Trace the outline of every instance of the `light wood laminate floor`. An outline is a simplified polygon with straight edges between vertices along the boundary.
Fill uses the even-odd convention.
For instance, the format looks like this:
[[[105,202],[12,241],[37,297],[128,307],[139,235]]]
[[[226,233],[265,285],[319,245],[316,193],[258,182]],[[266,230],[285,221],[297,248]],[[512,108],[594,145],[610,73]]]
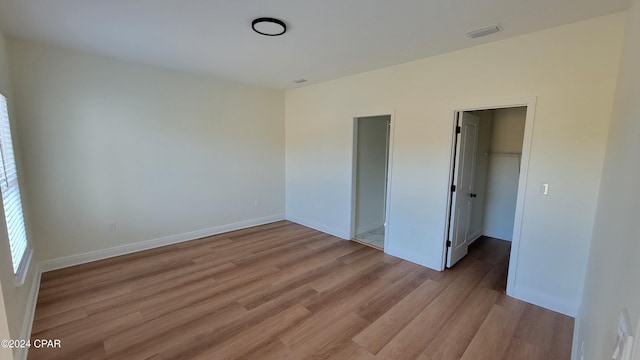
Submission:
[[[275,223],[50,272],[43,273],[31,339],[61,339],[62,349],[30,349],[28,359],[202,359],[213,360],[236,359],[391,359],[554,360],[569,359],[574,319],[505,296],[509,243],[484,237],[473,245],[469,255],[451,270],[436,272],[354,242],[345,241],[287,221]]]

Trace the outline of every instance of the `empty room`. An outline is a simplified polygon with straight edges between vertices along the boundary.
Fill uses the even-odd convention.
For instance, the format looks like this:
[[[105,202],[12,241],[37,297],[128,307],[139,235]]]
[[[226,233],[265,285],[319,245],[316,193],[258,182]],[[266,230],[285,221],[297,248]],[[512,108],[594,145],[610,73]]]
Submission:
[[[640,182],[640,0],[449,1],[344,2],[176,1],[90,1],[0,0],[0,191],[0,359],[254,359],[521,360],[640,360],[640,226],[639,193],[625,191]]]

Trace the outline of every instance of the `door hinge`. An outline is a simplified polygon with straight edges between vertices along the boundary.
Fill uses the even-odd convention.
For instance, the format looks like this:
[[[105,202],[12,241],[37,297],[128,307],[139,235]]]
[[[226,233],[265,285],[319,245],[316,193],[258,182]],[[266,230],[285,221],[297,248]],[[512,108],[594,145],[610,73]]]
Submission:
[[[460,134],[461,132],[461,128],[460,126],[456,126],[456,134]]]
[[[452,245],[451,241],[449,239],[446,244],[447,247],[451,247]]]
[[[456,190],[456,185],[451,185],[451,192],[455,192]]]

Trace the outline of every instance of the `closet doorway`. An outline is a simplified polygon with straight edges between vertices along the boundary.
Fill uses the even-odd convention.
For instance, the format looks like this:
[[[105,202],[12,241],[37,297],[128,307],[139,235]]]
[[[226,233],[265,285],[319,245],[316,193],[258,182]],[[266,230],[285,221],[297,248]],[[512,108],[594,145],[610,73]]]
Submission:
[[[456,217],[453,204],[458,196],[468,196],[475,202],[480,196],[475,187],[471,189],[457,188],[452,193],[453,185],[458,185],[459,158],[457,155],[461,153],[458,148],[463,134],[456,134],[457,127],[464,113],[476,112],[482,110],[522,108],[516,111],[525,112],[524,132],[521,145],[521,154],[509,150],[503,151],[497,150],[493,152],[489,146],[488,151],[473,151],[483,157],[486,152],[487,161],[494,157],[504,164],[515,162],[519,163],[515,209],[511,222],[511,216],[507,217],[512,227],[507,274],[506,294],[510,296],[514,296],[520,247],[521,229],[524,217],[525,194],[526,190],[535,116],[536,102],[536,97],[528,97],[497,101],[492,104],[458,107],[453,110],[452,152],[450,174],[451,188],[447,187],[447,196],[446,219],[444,243],[442,249],[442,269],[453,266],[454,260],[462,258],[468,251],[468,245],[475,240],[471,226],[463,227],[457,230]],[[485,206],[480,207],[485,212],[482,216],[482,232],[490,228],[484,225],[485,217],[491,216]],[[547,196],[548,187],[541,184],[537,194]],[[473,214],[468,214],[469,225],[474,224],[471,220]],[[492,187],[485,183],[484,189],[487,191]],[[504,188],[498,182],[496,189]],[[492,126],[496,126],[495,117]],[[509,234],[509,226],[505,233]],[[476,194],[475,198],[469,195]],[[476,186],[472,180],[472,186]],[[473,212],[473,204],[470,211]],[[500,219],[506,219],[502,215]],[[482,138],[479,134],[477,139]],[[456,246],[460,247],[454,250]]]
[[[451,267],[466,255],[471,244],[482,236],[511,242],[513,240],[516,210],[522,163],[522,154],[527,113],[527,107],[513,107],[473,111],[462,111],[458,113],[453,164],[454,170],[452,174],[449,229],[448,233],[446,266]]]
[[[359,117],[354,119],[353,180],[352,202],[353,204],[351,234],[352,240],[378,249],[383,250],[387,233],[387,206],[390,138],[391,124],[391,115]]]

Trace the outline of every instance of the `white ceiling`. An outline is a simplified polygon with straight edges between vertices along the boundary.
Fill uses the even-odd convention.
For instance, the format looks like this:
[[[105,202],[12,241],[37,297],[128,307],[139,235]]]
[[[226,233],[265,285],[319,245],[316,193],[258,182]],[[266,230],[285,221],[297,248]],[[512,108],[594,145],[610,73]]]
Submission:
[[[281,89],[296,87],[291,81],[301,77],[315,83],[426,57],[530,32],[625,10],[628,6],[629,0],[330,0],[311,1],[289,0],[0,0],[0,28],[5,34],[121,59]],[[251,20],[264,16],[278,17],[290,27],[284,36],[272,38],[258,35],[251,30]],[[472,41],[464,35],[467,31],[501,22],[505,31]]]

